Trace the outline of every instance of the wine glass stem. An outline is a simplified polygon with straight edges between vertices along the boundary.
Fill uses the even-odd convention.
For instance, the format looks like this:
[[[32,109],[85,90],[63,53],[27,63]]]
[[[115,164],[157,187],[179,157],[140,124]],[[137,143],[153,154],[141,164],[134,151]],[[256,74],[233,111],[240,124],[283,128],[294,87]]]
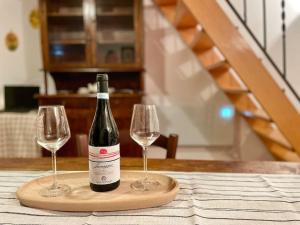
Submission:
[[[56,152],[52,152],[52,162],[53,178],[53,182],[52,187],[54,190],[57,186],[57,182],[56,173],[57,173],[56,166]]]
[[[146,180],[148,175],[146,174],[148,174],[147,169],[147,147],[145,146],[143,146],[143,163],[145,176],[145,180]]]

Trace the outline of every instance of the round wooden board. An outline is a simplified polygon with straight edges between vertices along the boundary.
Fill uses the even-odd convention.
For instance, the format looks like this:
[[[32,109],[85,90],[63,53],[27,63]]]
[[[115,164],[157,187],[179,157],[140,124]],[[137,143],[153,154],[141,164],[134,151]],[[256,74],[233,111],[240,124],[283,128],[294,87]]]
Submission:
[[[144,174],[145,173],[133,171],[121,171],[121,182],[118,188],[109,192],[94,192],[90,189],[89,184],[88,172],[76,172],[60,174],[57,177],[59,183],[66,184],[72,188],[71,193],[63,196],[48,198],[50,197],[42,197],[39,193],[41,189],[50,186],[52,182],[52,176],[47,176],[35,179],[21,186],[17,191],[17,197],[22,205],[29,206],[29,207],[61,211],[114,211],[121,210],[138,209],[158,206],[169,203],[175,198],[179,188],[178,182],[172,178],[164,175],[153,173],[149,173],[149,178],[159,181],[162,184],[154,191],[139,192],[134,191],[130,188],[130,184],[137,179],[143,178]]]

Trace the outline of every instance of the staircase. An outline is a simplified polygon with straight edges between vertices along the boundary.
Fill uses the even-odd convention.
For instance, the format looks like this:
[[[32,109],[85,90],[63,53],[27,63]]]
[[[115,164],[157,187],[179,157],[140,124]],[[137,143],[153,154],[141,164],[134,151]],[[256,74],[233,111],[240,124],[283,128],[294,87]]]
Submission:
[[[215,0],[154,0],[164,15],[176,28],[185,42],[193,51],[203,66],[210,74],[232,102],[236,109],[247,121],[254,131],[262,140],[270,151],[277,159],[287,161],[300,161],[300,116],[296,110],[259,59]]]

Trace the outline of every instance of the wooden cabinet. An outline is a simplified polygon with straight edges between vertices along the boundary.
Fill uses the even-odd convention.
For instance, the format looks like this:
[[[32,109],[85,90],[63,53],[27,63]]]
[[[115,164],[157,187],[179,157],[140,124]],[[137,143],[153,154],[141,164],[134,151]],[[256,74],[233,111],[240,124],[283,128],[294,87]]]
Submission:
[[[142,38],[142,0],[40,0],[40,9],[42,21],[41,25],[44,68],[47,71],[67,71],[70,69],[85,69],[98,68],[107,69],[115,71],[134,70],[142,68],[143,61]]]
[[[72,135],[71,139],[57,154],[65,156],[76,156],[75,134],[88,134],[94,115],[96,104],[96,96],[77,95],[79,88],[95,82],[97,72],[108,73],[109,77],[109,85],[117,90],[110,97],[111,107],[120,132],[127,135],[129,131],[132,107],[136,103],[141,103],[143,91],[143,45],[142,22],[142,0],[39,0],[41,19],[41,36],[45,77],[46,95],[37,97],[40,105],[53,105],[57,104],[64,105],[67,113]],[[56,85],[57,95],[47,95],[47,72],[51,75]]]
[[[51,95],[53,96],[45,95],[41,95],[37,97],[40,105],[64,105],[65,107],[68,120],[71,132],[71,138],[62,149],[58,151],[58,155],[63,156],[77,156],[75,134],[88,134],[92,123],[96,107],[96,95]],[[132,113],[133,105],[141,102],[142,95],[136,94],[111,94],[110,97],[110,104],[114,118],[117,124],[120,133],[127,135],[129,139],[129,130],[131,117]],[[44,150],[43,155],[49,155],[49,152],[45,151]],[[121,152],[126,150],[121,146]]]

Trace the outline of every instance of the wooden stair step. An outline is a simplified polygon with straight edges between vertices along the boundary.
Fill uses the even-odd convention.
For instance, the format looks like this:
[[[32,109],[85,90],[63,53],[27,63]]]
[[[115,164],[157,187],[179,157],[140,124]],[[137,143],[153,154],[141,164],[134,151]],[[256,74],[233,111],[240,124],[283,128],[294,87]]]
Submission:
[[[300,158],[298,154],[290,149],[284,147],[268,140],[264,140],[264,142],[270,151],[277,159],[285,161],[294,162],[300,162]]]
[[[262,109],[257,108],[255,109],[238,109],[239,112],[244,116],[248,118],[256,118],[268,121],[271,121],[271,119],[266,112]]]
[[[200,25],[198,25],[194,27],[190,27],[182,29],[178,29],[179,33],[180,33],[183,40],[196,52],[200,53],[210,49],[214,47],[214,45],[213,43],[208,36],[205,31],[204,32]]]
[[[205,31],[205,30],[198,28],[197,30],[199,34],[197,40],[196,39],[194,46],[193,44],[193,49],[198,52],[205,51],[215,46],[213,42]]]
[[[160,6],[167,5],[176,5],[177,1],[178,0],[154,0],[156,4]]]
[[[226,60],[222,60],[215,63],[213,63],[205,68],[209,71],[216,68],[221,67],[225,64],[227,64]]]
[[[221,66],[223,66],[226,62],[226,60],[219,54],[215,48],[212,48],[208,50],[203,52],[195,52],[195,53],[200,61],[201,61],[202,65],[209,71]]]
[[[228,77],[233,77],[233,75],[230,71],[231,68],[229,64],[227,63],[225,64],[221,65],[223,66],[217,67],[215,68],[210,70],[210,74],[214,77],[214,79],[218,80],[227,79],[232,79]]]
[[[224,90],[231,92],[237,92],[238,89],[240,93],[249,93],[251,92],[245,87],[241,84],[239,82],[236,78],[230,71],[229,68],[224,66],[223,68],[217,68],[213,76],[216,81],[220,87]],[[262,108],[258,108],[250,97],[246,97],[245,102],[246,100],[246,104],[240,104],[239,101],[234,101],[233,99],[232,103],[236,106],[234,107],[244,116],[250,118],[257,118],[269,121],[271,121],[270,117],[267,114]],[[234,96],[239,96],[235,94]],[[241,96],[245,96],[245,94],[244,95]]]
[[[226,75],[228,75],[226,74],[230,72],[229,71],[231,68],[229,64],[227,63],[225,64],[224,64],[221,66],[210,70],[210,74],[214,76],[215,77]]]
[[[249,93],[250,93],[248,89],[240,84],[232,74],[231,75],[228,69],[227,72],[222,75],[218,76],[213,76],[219,87],[227,94],[231,95],[235,95],[239,94],[246,95]],[[219,67],[225,67],[227,66],[223,64]],[[236,106],[237,110],[239,107]],[[219,68],[214,68],[217,69]]]
[[[225,86],[220,88],[227,94],[240,94],[244,95],[249,93],[249,90],[239,87],[231,87],[229,86],[225,87]]]
[[[167,19],[168,20],[172,23],[174,23],[176,10],[176,5],[164,5],[160,7],[160,9],[164,15]]]
[[[252,127],[255,132],[259,135],[276,143],[282,146],[287,148],[292,149],[292,147],[290,143],[288,141],[277,128],[270,126],[264,126],[253,124]]]
[[[179,29],[190,28],[194,27],[198,24],[196,20],[189,10],[183,2],[184,1],[180,0],[177,3],[176,10],[175,21],[174,25]]]
[[[229,93],[227,93],[227,96],[235,106],[237,109],[246,110],[253,110],[257,109],[257,106],[253,100],[251,96],[251,93],[246,94],[242,95],[238,95]]]
[[[193,42],[195,42],[195,39],[197,35],[197,28],[195,27],[191,27],[193,28],[180,29],[178,30],[181,35],[182,38],[188,46],[192,47]]]
[[[243,87],[232,78],[232,79],[225,80],[227,79],[220,80],[215,79],[218,85],[223,91],[227,93],[240,94],[245,94],[249,93],[249,90],[247,88]]]
[[[240,93],[244,94],[251,93],[248,89],[231,70],[230,66],[228,64],[224,64],[220,66],[211,70],[210,71],[211,74],[220,87],[228,94],[235,94],[235,95]],[[236,107],[237,109],[244,110],[250,110],[252,111],[257,108],[250,98],[247,98],[247,101],[251,103],[246,105],[248,105],[248,107],[240,107],[243,105],[237,104],[237,101],[232,101]],[[231,97],[230,100],[232,100]]]
[[[238,81],[236,77],[231,73],[229,69],[226,69],[221,75],[221,73],[217,75],[212,73],[213,77],[215,80],[219,85],[219,86],[224,87],[222,86],[228,87],[226,86],[234,87],[238,87],[242,88],[244,85]],[[218,70],[219,68],[220,67],[216,68],[214,68]],[[225,66],[223,65],[222,65],[221,68]]]

